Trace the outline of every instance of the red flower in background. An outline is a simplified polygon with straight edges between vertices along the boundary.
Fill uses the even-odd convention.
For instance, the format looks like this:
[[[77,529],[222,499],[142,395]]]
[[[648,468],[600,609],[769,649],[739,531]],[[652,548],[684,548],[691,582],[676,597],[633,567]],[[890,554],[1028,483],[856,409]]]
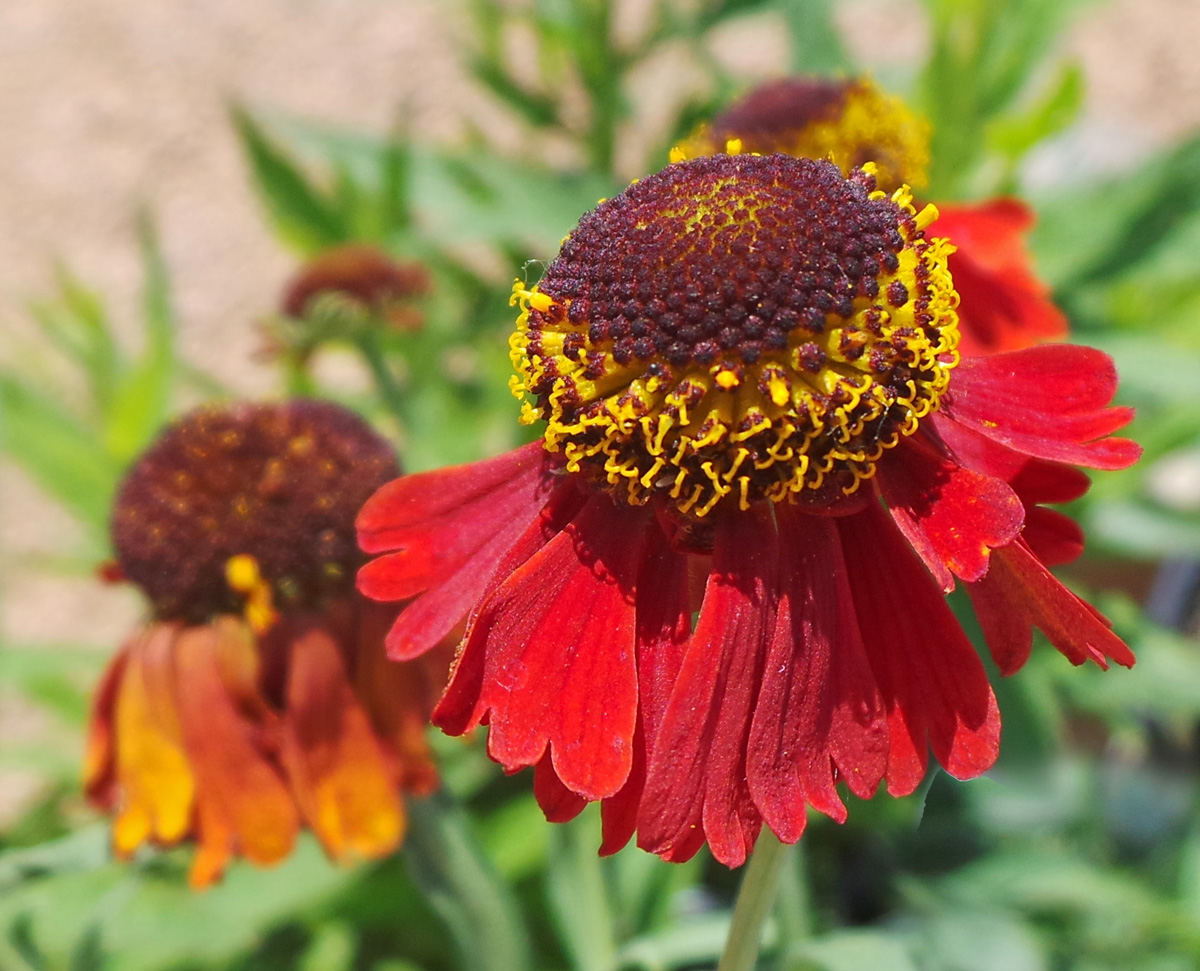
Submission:
[[[942,240],[925,238],[933,208],[916,212],[905,188],[886,197],[868,169],[843,178],[831,163],[785,156],[717,155],[677,164],[638,182],[584,217],[535,288],[514,288],[523,309],[511,344],[527,421],[545,420],[545,440],[484,462],[399,479],[381,488],[358,515],[359,543],[377,557],[359,572],[359,590],[382,601],[412,598],[387,637],[392,658],[420,657],[467,617],[466,636],[433,720],[452,735],[487,723],[489,753],[509,771],[536,765],[535,792],[549,819],[567,819],[591,799],[603,801],[605,853],[630,839],[670,860],[688,859],[704,842],[728,866],[743,863],[764,821],[785,842],[800,838],[809,806],[844,820],[838,784],[865,798],[883,781],[893,795],[911,793],[926,773],[929,749],[949,774],[966,779],[987,770],[998,754],[999,714],[982,663],[942,597],[959,581],[967,583],[996,661],[1006,673],[1021,666],[1037,626],[1072,662],[1134,661],[1103,618],[1059,583],[1045,567],[1077,556],[1083,539],[1071,520],[1039,504],[1074,498],[1088,483],[1071,465],[1120,468],[1137,459],[1137,445],[1107,436],[1130,420],[1129,409],[1108,407],[1117,382],[1110,360],[1090,349],[1054,345],[959,361],[955,293]]]
[[[960,352],[975,355],[1014,350],[1040,342],[1066,339],[1068,332],[1067,318],[1052,301],[1049,287],[1034,275],[1024,240],[1036,217],[1026,205],[1017,199],[1003,198],[978,203],[940,204],[937,231],[957,248],[948,263],[960,298]]]
[[[284,404],[199,409],[171,425],[130,470],[120,488],[111,520],[120,573],[143,589],[154,608],[152,621],[131,636],[109,666],[94,701],[85,774],[86,793],[95,804],[115,813],[113,844],[118,855],[127,856],[145,841],[167,846],[191,837],[198,845],[189,880],[198,888],[217,880],[234,854],[265,865],[289,854],[300,825],[310,826],[332,858],[342,860],[383,855],[396,847],[404,832],[403,790],[426,794],[438,781],[423,733],[435,693],[445,683],[445,653],[434,650],[419,664],[395,665],[384,656],[383,639],[396,611],[363,600],[351,587],[360,559],[352,529],[354,511],[373,490],[399,472],[391,448],[352,413],[326,402],[295,401]]]
[[[875,163],[879,187],[890,192],[904,183],[917,187],[924,185],[928,163],[928,126],[898,99],[879,90],[870,80],[795,77],[766,82],[746,94],[673,154],[676,159],[723,152],[779,153],[834,161],[845,174],[869,161]],[[1005,197],[977,203],[938,204],[937,234],[955,246],[947,261],[959,296],[960,352],[972,355],[1005,351],[1067,337],[1068,321],[1051,300],[1049,288],[1034,275],[1024,240],[1035,221],[1034,213],[1021,201]]]

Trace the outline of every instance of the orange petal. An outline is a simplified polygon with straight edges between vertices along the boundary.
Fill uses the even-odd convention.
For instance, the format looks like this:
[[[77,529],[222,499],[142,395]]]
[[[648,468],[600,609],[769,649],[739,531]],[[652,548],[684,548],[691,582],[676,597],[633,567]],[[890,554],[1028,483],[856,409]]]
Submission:
[[[196,784],[184,746],[170,678],[170,660],[178,630],[175,625],[161,624],[150,628],[142,637],[130,643],[115,707],[116,744],[116,771],[121,789],[121,807],[114,824],[114,849],[121,856],[127,855],[148,838],[168,845],[184,837],[189,831]]]
[[[308,822],[332,857],[339,860],[351,854],[367,857],[381,856],[396,848],[404,832],[404,813],[394,776],[368,718],[351,689],[337,643],[326,629],[311,628],[294,641],[288,682],[282,754],[298,802]]]
[[[272,864],[290,853],[298,827],[297,812],[282,778],[254,742],[259,728],[240,711],[221,677],[221,657],[237,649],[237,645],[221,644],[222,639],[237,635],[235,628],[206,626],[188,628],[180,633],[175,650],[176,689],[185,741],[197,778],[198,823],[200,847],[190,876],[194,885],[204,885],[217,877],[230,853],[238,851],[257,864]]]
[[[89,800],[100,809],[111,809],[116,797],[115,711],[120,686],[124,676],[129,648],[126,643],[113,658],[102,675],[94,694],[90,713],[83,772],[84,789]]]
[[[394,662],[387,657],[384,641],[395,611],[364,601],[357,639],[354,673],[354,692],[369,715],[378,737],[398,764],[396,768],[403,790],[426,796],[439,786],[439,777],[426,733],[433,705],[448,679],[449,666],[453,656],[453,645],[443,643],[414,661]]]

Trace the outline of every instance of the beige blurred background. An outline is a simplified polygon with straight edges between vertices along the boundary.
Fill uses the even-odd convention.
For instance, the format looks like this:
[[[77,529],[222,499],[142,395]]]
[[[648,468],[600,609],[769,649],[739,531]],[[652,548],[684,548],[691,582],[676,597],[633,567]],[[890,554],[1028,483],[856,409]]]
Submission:
[[[269,374],[253,362],[254,321],[269,310],[292,264],[264,227],[227,120],[226,105],[233,98],[347,126],[385,131],[401,111],[431,141],[453,141],[470,121],[487,126],[503,117],[470,84],[457,55],[466,28],[456,0],[7,0],[0,7],[0,357],[7,337],[32,333],[24,307],[30,298],[49,293],[53,260],[60,259],[108,298],[117,318],[134,321],[141,278],[133,218],[139,205],[150,206],[159,226],[181,316],[183,353],[245,395],[270,391]],[[1193,0],[1123,0],[1087,7],[1068,44],[1085,66],[1089,89],[1084,142],[1090,154],[1143,152],[1200,126],[1200,64],[1193,39],[1200,33],[1200,4]],[[76,539],[72,523],[48,504],[19,472],[0,464],[0,640],[78,642],[108,651],[137,618],[136,597],[83,579],[63,580],[29,567],[39,556],[67,548]],[[865,65],[884,76],[918,60],[926,40],[918,6],[898,0],[850,0],[840,11],[850,45]],[[752,19],[715,38],[718,56],[749,80],[783,72],[786,52],[774,23]],[[0,686],[0,743],[56,730]],[[0,825],[34,794],[34,776],[0,771]],[[654,92],[678,77],[665,62],[646,71],[649,112]],[[638,0],[620,4],[623,18],[636,22]]]

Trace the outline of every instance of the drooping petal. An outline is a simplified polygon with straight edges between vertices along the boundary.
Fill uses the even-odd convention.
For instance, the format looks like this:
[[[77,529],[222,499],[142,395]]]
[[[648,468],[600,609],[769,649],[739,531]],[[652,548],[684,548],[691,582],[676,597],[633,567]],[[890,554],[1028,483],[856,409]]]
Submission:
[[[438,787],[438,773],[426,731],[434,701],[445,685],[452,653],[448,644],[442,645],[415,661],[398,663],[388,659],[382,646],[392,610],[363,600],[359,605],[359,621],[356,632],[352,681],[355,694],[368,714],[377,737],[389,750],[404,791],[425,796]]]
[[[540,493],[524,506],[498,507],[491,512],[498,525],[494,534],[452,573],[403,609],[388,633],[386,641],[389,656],[394,660],[403,661],[419,656],[443,639],[495,585],[493,581],[501,566],[511,562],[513,549],[524,549],[524,536],[547,534],[551,524],[563,522],[565,508],[578,509],[582,502],[580,491],[568,480],[561,480],[549,494]]]
[[[194,887],[206,886],[219,876],[231,855],[238,851],[253,862],[264,865],[280,861],[291,851],[299,824],[294,802],[277,770],[255,744],[255,727],[243,720],[221,680],[217,630],[210,626],[183,628],[176,639],[173,654],[173,686],[189,761],[195,771],[198,844],[189,879]]]
[[[1003,198],[972,204],[938,205],[939,215],[929,235],[948,238],[957,248],[947,260],[959,296],[960,352],[973,356],[1014,350],[1041,342],[1066,338],[1069,322],[1051,300],[1049,287],[1034,275],[1023,238],[1035,221],[1032,211],[1017,199]]]
[[[1084,552],[1085,536],[1081,527],[1067,515],[1036,505],[1027,512],[1025,528],[1022,533],[1022,538],[1039,561],[1048,566],[1055,566],[1073,562]]]
[[[638,685],[638,718],[634,744],[634,758],[629,777],[620,791],[602,803],[603,842],[600,853],[604,855],[615,853],[629,841],[636,829],[638,811],[645,780],[646,754],[653,746],[681,666],[691,627],[689,558],[675,550],[662,530],[652,527],[646,531],[644,553],[637,580],[636,642]]]
[[[1128,668],[1136,660],[1126,644],[1111,630],[1111,626],[1101,614],[1062,585],[1038,559],[1025,541],[1020,541],[994,553],[992,567],[984,579],[967,586],[990,650],[1002,673],[1011,674],[1024,665],[1031,652],[1033,626],[1042,630],[1054,646],[1075,665],[1090,660],[1105,669],[1109,659]]]
[[[581,510],[586,499],[581,490],[563,487],[555,491],[536,519],[530,524],[508,550],[490,575],[483,580],[483,588],[467,621],[465,633],[451,669],[449,682],[432,715],[432,722],[449,735],[461,735],[479,726],[485,710],[480,702],[487,662],[486,639],[472,638],[471,634],[485,606],[499,587],[566,527]]]
[[[835,788],[839,775],[856,795],[865,798],[872,794],[887,769],[887,729],[881,701],[862,644],[836,526],[831,519],[799,513],[787,506],[778,506],[777,513],[782,549],[787,551],[776,620],[753,718],[746,761],[749,789],[766,823],[783,842],[799,840],[806,823],[806,803],[842,822],[847,814]]]
[[[590,800],[611,796],[624,784],[630,770],[637,701],[634,643],[634,596],[637,566],[648,516],[643,511],[615,505],[607,495],[595,495],[572,522],[495,590],[472,625],[463,654],[481,650],[486,660],[474,722],[488,715],[490,755],[509,770],[538,763],[549,744],[555,773],[569,789]]]
[[[155,624],[128,645],[128,652],[115,706],[116,750],[116,775],[121,792],[120,806],[113,828],[114,851],[125,857],[147,839],[168,845],[181,839],[190,831],[197,783],[184,746],[171,669],[171,658],[178,629],[174,624]]]
[[[116,796],[116,737],[115,726],[116,708],[131,646],[127,642],[109,663],[95,691],[90,712],[83,775],[84,790],[90,802],[103,809],[112,809]],[[137,642],[143,635],[139,632],[132,641]]]
[[[1000,720],[995,698],[981,661],[927,572],[882,509],[872,503],[860,512],[836,520],[866,652],[887,712],[890,748],[887,775],[888,792],[893,795],[910,794],[924,778],[930,745],[939,763],[955,778],[968,779],[988,770],[998,755]]]
[[[1034,457],[1100,469],[1119,469],[1134,463],[1142,449],[1130,440],[1104,437],[1132,420],[1133,409],[1107,406],[1115,392],[1117,377],[1111,358],[1096,349],[1070,345],[1045,345],[982,358],[964,358],[955,370],[951,386],[944,398],[944,415],[1008,447]]]
[[[889,452],[878,468],[879,487],[894,521],[946,592],[953,590],[953,574],[967,580],[975,580],[987,571],[989,550],[1010,543],[1020,531],[1025,511],[1015,491],[1003,480],[972,471],[944,457],[919,436],[913,436]]]
[[[566,822],[576,817],[587,806],[587,800],[567,788],[560,780],[555,772],[549,752],[545,753],[535,767],[533,791],[537,802],[548,822],[557,823]]]
[[[959,462],[969,468],[1007,480],[1025,507],[1025,523],[1021,535],[1044,563],[1055,565],[1073,561],[1083,552],[1084,536],[1079,526],[1068,517],[1037,504],[1069,502],[1082,496],[1091,485],[1087,474],[1072,466],[1024,455],[996,442],[957,422],[935,414],[934,421],[938,435]]]
[[[407,599],[448,577],[506,524],[505,510],[528,508],[545,487],[544,453],[540,445],[532,443],[489,460],[398,478],[380,488],[358,514],[356,525],[360,547],[367,553],[397,552],[367,564],[359,574],[359,589],[369,598],[385,600]]]
[[[639,846],[672,861],[688,860],[706,839],[716,859],[730,867],[743,864],[761,828],[761,816],[754,805],[746,780],[746,746],[769,640],[773,632],[780,570],[778,536],[769,510],[759,505],[745,513],[729,517],[716,525],[712,568],[697,624],[688,646],[650,758],[637,824]]]
[[[282,757],[299,809],[331,857],[336,859],[380,857],[395,848],[403,833],[405,817],[396,782],[366,714],[352,690],[339,647],[328,630],[312,625],[292,643],[282,735]]]

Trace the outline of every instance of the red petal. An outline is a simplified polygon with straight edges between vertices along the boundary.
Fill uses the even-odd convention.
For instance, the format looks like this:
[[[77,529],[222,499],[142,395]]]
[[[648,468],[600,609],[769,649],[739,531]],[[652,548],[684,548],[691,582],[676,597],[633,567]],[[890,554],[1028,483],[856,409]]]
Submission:
[[[1087,474],[1073,467],[1038,459],[1030,459],[1010,481],[1014,489],[1027,505],[1046,503],[1067,503],[1079,498],[1088,491],[1091,481]]]
[[[695,632],[690,641],[651,756],[638,821],[639,845],[672,861],[689,859],[707,838],[715,858],[729,866],[742,865],[756,838],[762,822],[747,787],[745,751],[768,643],[773,631],[779,569],[779,545],[770,510],[760,504],[749,512],[736,514],[716,525],[713,564]]]
[[[1089,476],[1072,466],[1025,456],[993,441],[957,422],[938,415],[934,419],[938,434],[960,462],[970,468],[985,470],[990,475],[1006,478],[1025,506],[1025,526],[1021,535],[1043,561],[1051,565],[1071,562],[1082,553],[1084,541],[1082,530],[1068,517],[1036,504],[1068,502],[1081,497],[1090,486]]]
[[[914,436],[890,451],[879,466],[878,479],[881,492],[897,525],[947,593],[953,589],[952,573],[966,580],[975,580],[987,570],[989,549],[1008,544],[1020,533],[1025,511],[1015,492],[1002,480],[974,472],[939,455],[921,436]]]
[[[1067,319],[1050,299],[1050,289],[1033,274],[1023,237],[1035,220],[1028,207],[1014,199],[997,199],[981,203],[960,205],[939,205],[939,216],[932,234],[950,239],[958,250],[949,257],[949,267],[960,299],[959,308],[962,353],[973,356],[1017,349],[1043,341],[1066,338],[1068,327]]]
[[[382,486],[361,509],[356,522],[359,544],[366,553],[399,552],[364,566],[359,576],[359,589],[372,599],[407,599],[450,575],[504,527],[508,510],[535,507],[549,485],[541,445],[534,443],[486,461],[402,477]]]
[[[1082,554],[1085,544],[1085,538],[1082,528],[1067,515],[1036,505],[1028,511],[1022,540],[1029,545],[1035,556],[1045,564],[1051,566],[1073,562]]]
[[[636,829],[637,814],[645,779],[646,751],[653,746],[682,662],[691,627],[688,558],[674,550],[661,529],[653,526],[646,531],[643,559],[638,573],[637,590],[636,638],[638,666],[638,725],[634,743],[634,760],[628,780],[621,790],[602,804],[603,838],[601,854],[613,854],[627,843]]]
[[[982,358],[964,358],[956,369],[944,402],[947,416],[999,442],[1027,455],[1095,468],[1116,469],[1131,465],[1142,451],[1134,441],[1103,437],[1132,420],[1132,408],[1105,408],[1116,389],[1116,372],[1110,357],[1091,348],[1068,345],[1046,345]]]
[[[954,777],[962,779],[978,776],[992,765],[999,751],[1000,716],[983,665],[937,588],[881,508],[873,505],[856,514],[837,519],[864,645],[888,714],[890,749],[887,777],[889,794],[905,795],[913,791],[924,778],[930,744],[939,763]]]
[[[537,517],[516,540],[490,575],[482,572],[470,582],[484,586],[475,601],[458,654],[451,669],[449,682],[432,715],[432,722],[449,735],[460,735],[472,730],[481,723],[485,710],[480,701],[487,659],[485,639],[470,637],[481,611],[495,591],[578,515],[586,499],[580,491],[569,486],[569,481],[556,491]],[[429,596],[455,596],[449,585],[444,585]],[[406,610],[397,621],[397,626],[405,623]],[[409,610],[422,606],[420,599]]]
[[[499,527],[493,535],[470,555],[455,571],[402,610],[385,639],[388,653],[393,660],[404,661],[421,655],[447,636],[453,629],[484,596],[499,566],[530,528],[540,530],[545,521],[556,516],[563,501],[579,503],[574,485],[563,479],[552,494],[535,496],[529,503],[496,509],[493,514]],[[360,571],[360,590],[363,575]],[[389,558],[381,557],[376,563]]]
[[[466,652],[483,648],[485,667],[477,710],[489,717],[489,753],[508,770],[537,763],[549,744],[554,770],[565,786],[589,800],[611,796],[620,789],[629,774],[637,704],[636,669],[634,651],[634,589],[642,537],[647,525],[646,513],[615,504],[606,495],[596,495],[563,531],[500,585],[481,610],[467,638]]]
[[[546,753],[535,767],[533,793],[548,822],[557,823],[567,822],[579,815],[587,804],[587,801],[564,786],[554,770],[549,753]]]
[[[114,721],[119,690],[122,683],[131,646],[127,642],[110,662],[94,692],[89,719],[83,775],[83,785],[86,796],[93,805],[106,810],[111,808],[115,797],[116,763]],[[140,631],[130,642],[140,640],[143,635]]]
[[[881,702],[863,647],[845,571],[837,530],[830,518],[807,515],[781,505],[776,508],[782,548],[790,551],[782,575],[780,601],[750,734],[746,763],[750,791],[766,823],[784,843],[799,840],[806,824],[806,802],[841,822],[847,814],[834,785],[841,775],[855,794],[865,798],[872,794],[887,768],[888,738]]]
[[[1040,628],[1055,647],[1075,665],[1090,659],[1104,669],[1109,659],[1128,667],[1134,663],[1134,655],[1100,614],[1061,584],[1038,559],[1023,540],[995,552],[991,570],[982,580],[968,587],[989,647],[1002,674],[1011,674],[1025,664],[1031,651],[1033,626]]]

